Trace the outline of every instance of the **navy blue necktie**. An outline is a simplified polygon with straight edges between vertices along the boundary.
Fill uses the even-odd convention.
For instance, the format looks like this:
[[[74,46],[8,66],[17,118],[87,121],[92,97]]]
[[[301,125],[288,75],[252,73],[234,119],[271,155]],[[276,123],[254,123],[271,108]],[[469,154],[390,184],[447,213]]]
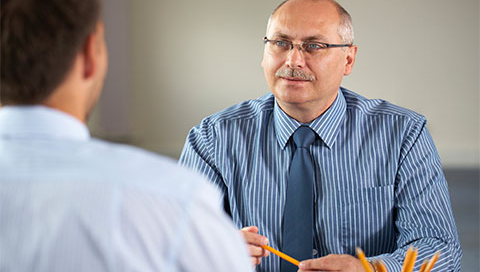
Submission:
[[[301,126],[293,133],[293,138],[296,148],[290,168],[287,184],[286,200],[283,220],[282,239],[282,251],[287,254],[300,261],[313,258],[313,188],[315,176],[312,159],[309,151],[309,147],[315,139],[315,133],[308,126]],[[298,267],[281,259],[281,272],[288,272],[297,271]]]

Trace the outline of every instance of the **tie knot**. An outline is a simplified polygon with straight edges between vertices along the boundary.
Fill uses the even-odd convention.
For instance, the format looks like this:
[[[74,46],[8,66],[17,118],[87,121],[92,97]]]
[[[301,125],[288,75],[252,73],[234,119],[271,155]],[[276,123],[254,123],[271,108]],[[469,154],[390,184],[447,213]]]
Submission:
[[[315,139],[315,132],[309,127],[305,126],[301,126],[294,132],[293,137],[294,142],[297,147],[298,148],[302,147],[307,148],[312,144]]]

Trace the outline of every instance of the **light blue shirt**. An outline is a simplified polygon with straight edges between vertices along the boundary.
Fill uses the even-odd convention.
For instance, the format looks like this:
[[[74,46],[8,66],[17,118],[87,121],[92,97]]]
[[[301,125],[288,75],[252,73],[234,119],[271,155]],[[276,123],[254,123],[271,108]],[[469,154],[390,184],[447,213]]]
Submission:
[[[24,272],[31,271],[45,272],[60,271],[252,271],[244,240],[218,205],[220,194],[205,180],[169,160],[132,147],[109,143],[91,138],[85,125],[69,115],[43,106],[7,107],[0,108],[0,271]]]
[[[390,272],[400,271],[405,254],[409,246],[418,247],[417,271],[425,258],[430,257],[437,251],[442,251],[434,271],[459,271],[461,254],[455,223],[452,214],[447,185],[436,149],[426,127],[426,121],[423,116],[381,100],[369,100],[341,87],[335,101],[327,111],[308,125],[315,131],[318,137],[310,147],[315,169],[314,214],[314,256],[319,257],[329,254],[346,254],[355,255],[355,247],[361,247],[368,256],[383,259]],[[229,209],[237,227],[258,226],[259,232],[268,238],[271,246],[282,249],[282,224],[288,171],[295,149],[291,136],[301,124],[287,115],[277,104],[273,95],[269,94],[257,99],[244,102],[208,117],[190,131],[179,162],[203,173],[227,195]],[[257,271],[279,272],[280,259],[271,254],[257,267]]]

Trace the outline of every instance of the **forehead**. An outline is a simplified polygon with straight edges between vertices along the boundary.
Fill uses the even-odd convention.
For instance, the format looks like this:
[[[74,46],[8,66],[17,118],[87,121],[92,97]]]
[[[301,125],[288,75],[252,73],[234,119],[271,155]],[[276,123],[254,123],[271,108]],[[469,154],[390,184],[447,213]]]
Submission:
[[[301,40],[307,37],[318,37],[331,40],[336,40],[340,38],[338,34],[338,29],[340,18],[335,6],[330,1],[313,1],[291,0],[279,8],[271,18],[267,31],[267,35],[270,37],[274,35],[282,35]]]

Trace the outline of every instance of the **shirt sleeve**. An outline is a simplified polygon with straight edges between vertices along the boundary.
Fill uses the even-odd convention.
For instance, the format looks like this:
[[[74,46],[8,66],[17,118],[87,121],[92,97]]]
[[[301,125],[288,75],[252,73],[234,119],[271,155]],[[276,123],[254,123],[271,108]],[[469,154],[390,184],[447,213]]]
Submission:
[[[231,271],[235,272],[252,271],[252,267],[248,257],[246,244],[243,240],[240,233],[218,205],[219,193],[211,184],[196,175],[187,175],[182,177],[196,179],[194,183],[189,185],[188,191],[179,183],[178,188],[184,188],[179,192],[171,192],[171,195],[165,195],[165,192],[157,193],[151,190],[126,188],[120,192],[114,206],[117,214],[112,232],[115,256],[111,271],[170,271],[174,272],[215,271]],[[182,197],[178,195],[181,191]]]
[[[432,271],[460,271],[460,260],[462,255],[451,207],[447,183],[441,167],[440,160],[432,139],[426,127],[426,121],[418,123],[407,135],[402,148],[396,180],[395,201],[397,237],[397,250],[390,254],[385,254],[375,257],[383,260],[386,264],[389,271],[401,271],[403,262],[407,249],[411,246],[418,248],[418,254],[414,270],[418,270],[425,259],[430,258],[439,250],[440,256]]]
[[[191,129],[188,135],[179,160],[179,164],[190,168],[206,177],[210,181],[217,186],[223,195],[227,193],[227,188],[217,167],[214,154],[215,154],[215,147],[214,143],[215,135],[213,125],[211,125],[208,119],[204,119],[200,124]]]
[[[183,249],[178,255],[178,261],[181,271],[230,271],[234,272],[247,271],[253,271],[253,267],[248,258],[246,244],[241,236],[239,231],[235,228],[231,220],[220,208],[218,204],[219,194],[212,186],[203,186],[196,195],[196,200],[191,210],[191,215],[189,225],[184,234],[183,241]]]

